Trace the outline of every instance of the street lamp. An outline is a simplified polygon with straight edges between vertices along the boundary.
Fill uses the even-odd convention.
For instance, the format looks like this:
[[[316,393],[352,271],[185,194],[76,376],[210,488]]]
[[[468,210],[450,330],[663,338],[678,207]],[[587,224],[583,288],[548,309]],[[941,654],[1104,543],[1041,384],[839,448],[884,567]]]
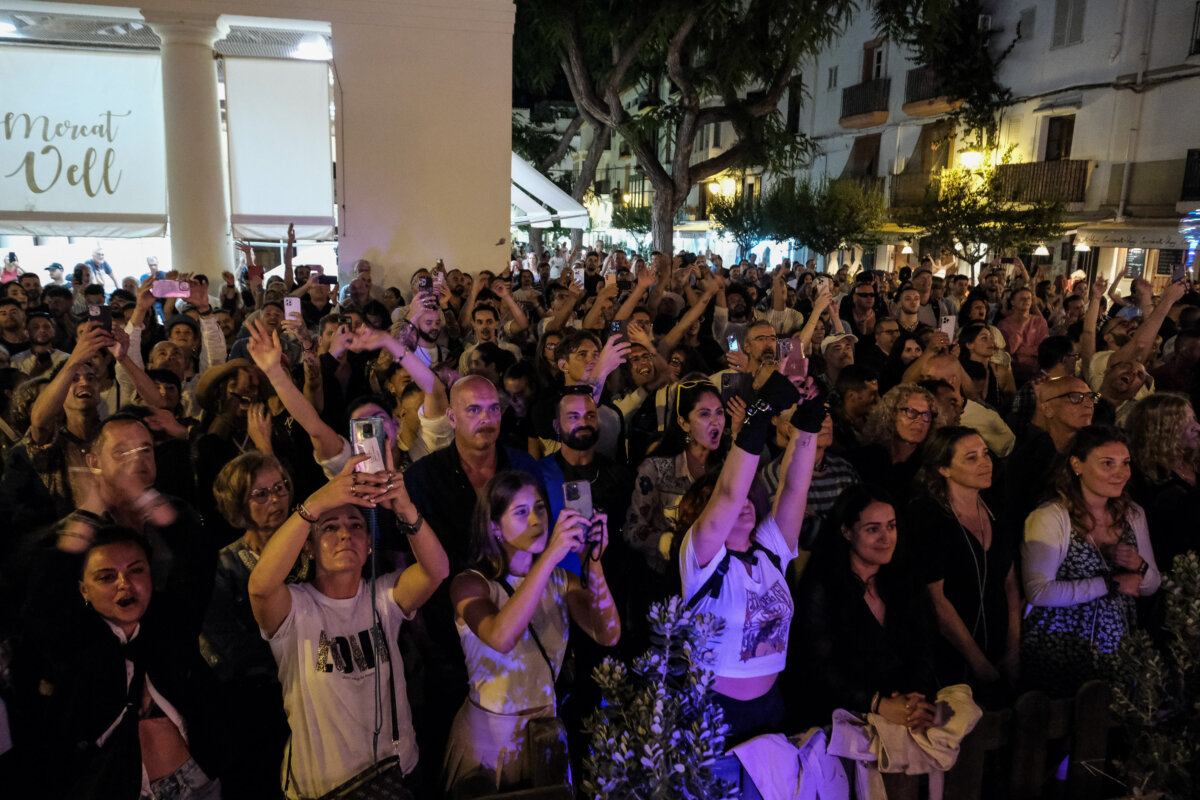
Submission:
[[[629,193],[625,193],[622,195],[622,199],[625,204],[629,203],[631,199],[631,195]]]
[[[1041,244],[1034,251],[1033,255],[1038,256],[1049,256],[1050,252],[1048,248],[1043,244]]]
[[[983,155],[980,151],[969,150],[960,154],[960,164],[964,167],[971,170],[979,168],[983,162]]]
[[[901,250],[901,254],[906,255],[911,255],[914,251],[910,244],[905,243]]]
[[[1074,246],[1074,252],[1082,253],[1089,252],[1091,248],[1088,244],[1080,243]]]

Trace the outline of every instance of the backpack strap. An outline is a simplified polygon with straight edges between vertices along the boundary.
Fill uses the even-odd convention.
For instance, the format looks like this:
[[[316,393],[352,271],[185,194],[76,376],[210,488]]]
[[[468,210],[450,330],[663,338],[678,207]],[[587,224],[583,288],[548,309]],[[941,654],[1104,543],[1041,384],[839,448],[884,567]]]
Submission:
[[[557,682],[558,675],[553,663],[541,642],[531,622],[527,626],[527,630],[534,643],[544,660],[549,670],[551,677],[551,687]],[[514,592],[513,588],[502,577],[498,582],[510,598],[513,596]]]
[[[719,595],[722,584],[730,566],[731,560],[735,558],[747,564],[754,564],[757,560],[757,553],[762,552],[775,567],[778,571],[782,572],[782,562],[779,556],[756,542],[752,542],[748,550],[743,552],[726,549],[726,553],[712,574],[692,596],[687,602],[687,608],[692,609],[707,596],[716,599]]]

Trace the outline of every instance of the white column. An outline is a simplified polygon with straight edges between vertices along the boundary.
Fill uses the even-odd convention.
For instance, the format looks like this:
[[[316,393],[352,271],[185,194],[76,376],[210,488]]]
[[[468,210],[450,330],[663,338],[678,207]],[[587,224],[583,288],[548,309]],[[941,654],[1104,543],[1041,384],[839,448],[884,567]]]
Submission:
[[[221,138],[217,72],[212,44],[226,33],[215,16],[145,11],[143,16],[163,42],[161,50],[166,168],[172,260],[173,269],[204,273],[216,285],[222,271],[234,268],[227,167]]]

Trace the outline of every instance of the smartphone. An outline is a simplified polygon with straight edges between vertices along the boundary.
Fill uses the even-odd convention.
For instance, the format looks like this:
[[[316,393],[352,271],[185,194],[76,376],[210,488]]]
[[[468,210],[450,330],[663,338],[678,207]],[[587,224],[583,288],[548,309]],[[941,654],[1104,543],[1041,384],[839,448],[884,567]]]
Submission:
[[[151,287],[152,295],[159,298],[186,298],[190,296],[190,286],[187,281],[169,280],[155,280]]]
[[[17,258],[15,251],[9,251],[7,257],[7,261],[10,263],[16,262]]]
[[[939,331],[946,333],[950,338],[952,342],[956,336],[957,321],[956,317],[951,315],[945,315],[940,318]]]
[[[294,297],[284,297],[283,302],[286,319],[293,319],[293,314],[298,319],[302,319],[301,304],[300,298]]]
[[[734,333],[727,336],[727,347],[729,352],[740,352],[740,345],[738,337]]]
[[[1188,275],[1187,264],[1184,262],[1180,262],[1175,267],[1172,273],[1171,280],[1172,283],[1188,280]]]
[[[418,279],[418,292],[431,292],[433,289],[433,278],[430,276],[423,276]]]
[[[320,275],[317,280],[317,283],[324,285],[333,286],[338,283],[338,279],[336,275],[332,275],[328,276],[324,275]]]
[[[610,323],[610,337],[627,337],[628,320],[615,320]]]
[[[582,286],[584,283],[585,267],[579,266],[573,269],[574,282]]]
[[[804,355],[802,346],[797,346],[796,340],[789,338],[778,340],[777,345],[777,354],[779,361],[781,374],[787,377],[798,377],[803,378],[808,376],[809,361]]]
[[[354,454],[366,454],[369,458],[355,467],[358,472],[376,473],[388,470],[385,455],[387,445],[386,441],[385,422],[382,417],[351,418],[351,446]]]
[[[630,291],[632,289],[633,283],[632,281],[627,279],[617,280],[617,285],[618,291],[622,293]]]
[[[734,372],[726,372],[721,374],[721,400],[723,408],[734,397],[745,399],[748,394],[748,390],[752,385],[752,376],[744,373]]]
[[[112,328],[112,312],[109,306],[88,305],[88,317],[90,322],[97,322],[104,329],[111,332]]]
[[[247,266],[248,274],[249,279],[257,279],[261,280],[265,274],[265,267],[256,264]]]
[[[316,264],[308,265],[311,273],[315,274],[319,276],[324,274],[324,269],[322,265]]]
[[[563,482],[563,490],[564,508],[575,510],[582,516],[590,520],[594,512],[590,482],[584,480]]]
[[[615,286],[617,282],[617,278],[615,273],[610,272],[605,275],[605,282],[607,286]]]

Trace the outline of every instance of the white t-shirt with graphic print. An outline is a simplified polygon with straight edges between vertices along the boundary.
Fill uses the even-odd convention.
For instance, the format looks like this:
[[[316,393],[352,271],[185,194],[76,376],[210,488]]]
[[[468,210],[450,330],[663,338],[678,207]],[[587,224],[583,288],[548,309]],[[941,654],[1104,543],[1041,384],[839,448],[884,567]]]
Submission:
[[[396,571],[378,577],[375,600],[382,622],[384,642],[372,635],[373,619],[369,580],[363,580],[355,597],[337,600],[323,595],[311,584],[288,585],[292,598],[292,609],[273,636],[265,635],[277,663],[290,729],[290,781],[286,756],[282,772],[289,798],[322,796],[373,764],[373,738],[375,719],[375,670],[380,657],[390,659],[381,666],[392,671],[396,691],[399,743],[393,747],[387,671],[379,674],[384,724],[379,737],[379,760],[397,754],[405,774],[417,766],[418,754],[397,638],[402,622],[408,618],[390,595],[400,573]]]
[[[799,551],[789,548],[774,518],[768,516],[755,530],[754,541],[778,557],[781,565],[778,570],[765,553],[755,551],[756,560],[748,573],[744,563],[736,558],[731,559],[717,598],[706,597],[697,603],[698,610],[725,620],[724,630],[714,643],[716,676],[732,678],[749,678],[775,674],[782,671],[785,665],[789,631],[794,608],[783,570]],[[679,556],[684,598],[689,600],[712,576],[726,555],[726,548],[723,544],[708,564],[700,566],[692,545],[692,532],[689,528],[682,544]]]

